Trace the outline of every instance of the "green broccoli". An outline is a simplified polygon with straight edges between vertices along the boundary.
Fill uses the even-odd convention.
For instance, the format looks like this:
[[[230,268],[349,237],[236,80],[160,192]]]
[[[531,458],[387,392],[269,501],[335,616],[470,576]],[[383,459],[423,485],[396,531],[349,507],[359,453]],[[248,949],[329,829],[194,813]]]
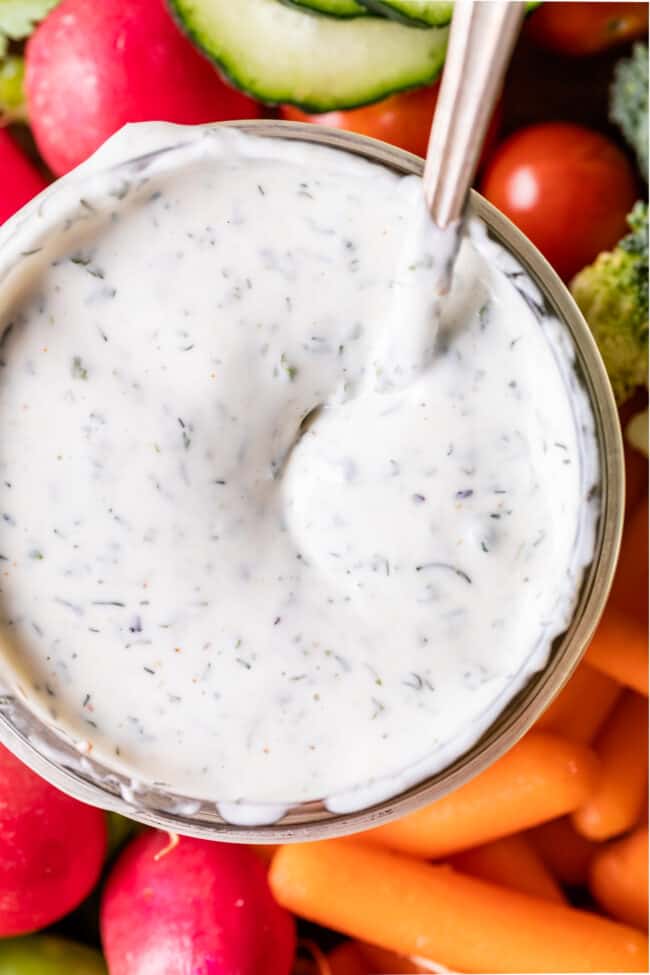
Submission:
[[[648,86],[649,82],[648,59],[648,46],[640,43],[635,45],[631,57],[619,61],[615,69],[610,95],[610,119],[620,127],[626,140],[635,151],[641,172],[648,182]]]
[[[632,232],[622,239],[613,251],[601,253],[593,264],[582,270],[572,281],[571,290],[593,333],[606,366],[617,401],[622,404],[637,387],[648,382],[648,205],[639,201],[627,218]]]

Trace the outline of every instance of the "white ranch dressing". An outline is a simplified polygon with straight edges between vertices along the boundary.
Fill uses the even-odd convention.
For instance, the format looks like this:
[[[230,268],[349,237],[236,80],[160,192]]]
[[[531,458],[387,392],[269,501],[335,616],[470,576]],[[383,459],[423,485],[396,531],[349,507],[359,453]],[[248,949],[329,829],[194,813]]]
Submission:
[[[44,719],[108,766],[188,796],[218,801],[230,821],[272,821],[286,805],[320,798],[338,812],[371,804],[442,768],[474,743],[531,675],[546,664],[552,641],[569,624],[584,566],[592,559],[598,504],[590,492],[598,476],[592,414],[573,371],[573,347],[564,327],[544,313],[534,285],[474,219],[429,357],[421,358],[444,248],[424,219],[420,183],[334,150],[243,135],[232,130],[142,124],[125,129],[0,238],[0,266],[29,251],[4,279],[0,384],[0,607],[4,676]],[[415,351],[399,361],[395,309]],[[131,157],[165,148],[167,152],[133,164]]]

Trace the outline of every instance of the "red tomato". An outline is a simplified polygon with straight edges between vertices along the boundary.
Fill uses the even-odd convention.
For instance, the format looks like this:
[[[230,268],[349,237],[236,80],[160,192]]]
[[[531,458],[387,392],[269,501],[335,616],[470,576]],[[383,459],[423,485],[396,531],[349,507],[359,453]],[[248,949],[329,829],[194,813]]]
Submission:
[[[648,5],[644,3],[606,2],[545,2],[532,16],[525,27],[527,35],[541,46],[553,51],[570,55],[592,54],[646,35],[648,28]]]
[[[583,127],[567,123],[544,123],[525,128],[515,133],[498,147],[486,168],[480,187],[482,193],[529,237],[564,279],[568,279],[595,258],[600,251],[612,248],[627,231],[626,216],[637,198],[637,184],[634,170],[622,152],[604,136]]]
[[[294,106],[286,105],[281,107],[281,116],[287,120],[312,123],[351,131],[374,138],[379,139],[422,157],[426,155],[429,133],[439,90],[439,82],[431,86],[397,94],[370,105],[355,109],[317,114],[306,114]],[[496,140],[501,118],[501,108],[499,104],[493,115],[485,140],[483,151],[483,159]]]

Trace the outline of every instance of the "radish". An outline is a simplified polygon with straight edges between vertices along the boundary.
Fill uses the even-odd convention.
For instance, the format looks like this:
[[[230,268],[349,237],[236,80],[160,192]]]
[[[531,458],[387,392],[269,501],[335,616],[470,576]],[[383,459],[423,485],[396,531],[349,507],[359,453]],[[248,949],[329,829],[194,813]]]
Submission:
[[[106,827],[104,813],[64,794],[36,775],[7,750],[0,746],[0,936],[23,934],[48,925],[76,907],[90,891],[99,877],[106,849]]]
[[[249,975],[289,975],[294,957],[295,935],[292,917],[274,901],[267,882],[265,866],[253,852],[245,847],[183,837],[172,840],[161,832],[147,831],[130,843],[111,872],[103,895],[100,920],[103,946],[111,975]]]
[[[47,182],[15,142],[7,130],[0,127],[0,172],[2,176],[0,183],[0,223],[4,222],[47,185]]]
[[[260,105],[227,85],[178,28],[161,0],[62,0],[38,27],[27,44],[25,82],[29,117],[36,142],[47,164],[59,176],[86,159],[107,138],[127,122],[154,120],[190,124],[260,116]]]

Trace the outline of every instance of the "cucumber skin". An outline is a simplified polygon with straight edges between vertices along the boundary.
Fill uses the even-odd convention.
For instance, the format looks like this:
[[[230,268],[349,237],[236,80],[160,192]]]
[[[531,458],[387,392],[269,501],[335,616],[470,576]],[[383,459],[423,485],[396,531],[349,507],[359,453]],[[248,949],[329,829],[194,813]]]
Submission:
[[[443,14],[433,22],[426,21],[418,17],[410,17],[384,0],[359,0],[367,9],[369,14],[373,14],[382,16],[393,21],[412,28],[426,28],[447,26],[451,22],[452,12],[452,4],[447,15]]]
[[[309,114],[322,114],[332,111],[346,111],[376,103],[397,94],[429,86],[438,79],[444,66],[444,55],[429,77],[423,78],[415,82],[394,87],[389,90],[382,90],[359,100],[347,101],[343,104],[336,101],[323,103],[296,99],[288,93],[271,100],[250,86],[242,83],[233,73],[229,67],[216,57],[199,36],[198,32],[188,24],[181,9],[184,0],[165,0],[167,8],[176,24],[183,33],[206,58],[211,61],[220,74],[231,86],[263,104],[270,107],[275,107],[283,104],[292,105]]]
[[[316,4],[319,0],[314,0],[314,5],[308,0],[281,0],[281,2],[296,9],[308,14],[331,17],[341,20],[349,20],[361,17],[376,16],[368,9],[361,9],[356,12],[344,13],[331,11],[319,8]],[[361,6],[363,0],[354,0]]]
[[[373,14],[387,18],[403,25],[418,28],[442,27],[448,25],[451,21],[453,6],[452,2],[448,15],[441,14],[434,22],[424,20],[416,16],[411,17],[394,7],[386,0],[357,0],[367,8],[369,14]],[[526,16],[530,15],[534,10],[540,6],[543,0],[530,0],[526,5]]]

